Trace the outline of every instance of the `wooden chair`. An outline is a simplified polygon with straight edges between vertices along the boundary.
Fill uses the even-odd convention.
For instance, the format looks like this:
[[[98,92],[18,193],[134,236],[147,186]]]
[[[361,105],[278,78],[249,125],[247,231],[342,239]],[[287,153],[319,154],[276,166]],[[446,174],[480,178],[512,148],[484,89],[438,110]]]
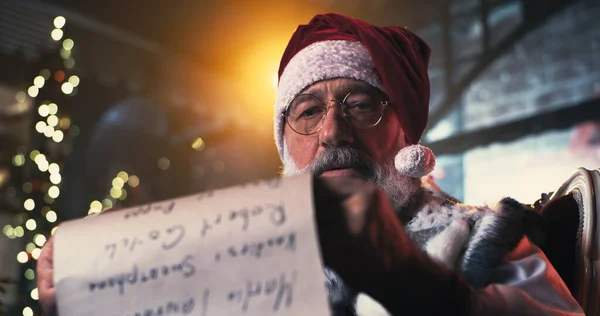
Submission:
[[[600,315],[600,213],[600,169],[590,170],[579,168],[564,184],[546,200],[539,204],[539,212],[545,220],[545,232],[543,240],[538,244],[565,282],[573,295],[581,305],[587,315]]]

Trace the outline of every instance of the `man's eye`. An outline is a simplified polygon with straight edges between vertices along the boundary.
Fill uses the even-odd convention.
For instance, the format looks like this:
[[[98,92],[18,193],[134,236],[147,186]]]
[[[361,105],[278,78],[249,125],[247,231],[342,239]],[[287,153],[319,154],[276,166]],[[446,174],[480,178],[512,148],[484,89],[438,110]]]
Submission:
[[[321,114],[322,114],[323,110],[321,107],[312,107],[302,111],[298,117],[298,118],[302,118],[306,119],[308,118],[312,118]]]
[[[354,111],[373,111],[377,109],[379,107],[373,102],[354,102],[356,103],[348,104],[348,106],[347,106],[349,110]]]

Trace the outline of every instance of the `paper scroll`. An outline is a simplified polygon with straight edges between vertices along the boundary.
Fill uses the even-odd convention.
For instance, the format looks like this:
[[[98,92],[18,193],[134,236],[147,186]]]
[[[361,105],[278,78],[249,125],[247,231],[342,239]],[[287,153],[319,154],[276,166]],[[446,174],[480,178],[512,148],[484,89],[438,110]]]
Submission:
[[[164,315],[188,315],[209,316],[232,315],[329,315],[324,286],[324,280],[315,227],[311,176],[303,175],[298,177],[269,180],[223,190],[209,192],[68,222],[61,225],[56,232],[54,256],[58,311],[60,316],[82,315],[137,316]]]

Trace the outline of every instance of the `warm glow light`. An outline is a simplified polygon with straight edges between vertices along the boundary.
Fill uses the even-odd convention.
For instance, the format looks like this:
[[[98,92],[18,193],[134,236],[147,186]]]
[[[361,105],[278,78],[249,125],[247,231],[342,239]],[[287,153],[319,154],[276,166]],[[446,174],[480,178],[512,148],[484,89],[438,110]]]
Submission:
[[[34,160],[37,164],[38,164],[43,161],[46,161],[46,159],[45,155],[38,152],[37,156],[36,154]]]
[[[60,71],[56,71],[54,75],[54,79],[59,82],[61,82],[65,79],[65,75],[64,71],[58,70]]]
[[[55,211],[49,210],[46,215],[46,220],[51,223],[52,223],[56,222],[57,218],[57,215]]]
[[[117,198],[120,200],[125,200],[127,197],[127,191],[124,189],[121,190],[121,195]]]
[[[204,140],[200,137],[198,137],[191,145],[194,150],[199,151],[203,150],[205,146],[205,144]]]
[[[52,236],[55,232],[57,228],[58,227],[54,227],[53,229],[52,227],[51,234]]]
[[[36,229],[37,228],[37,224],[35,220],[34,219],[30,219],[26,221],[25,225],[28,230],[32,231]]]
[[[29,307],[25,307],[23,310],[23,316],[32,316],[34,315],[33,310]]]
[[[30,86],[28,89],[28,95],[33,98],[37,97],[39,92],[39,89],[35,86]]]
[[[61,87],[62,92],[65,94],[69,94],[73,92],[73,85],[69,82],[64,82]]]
[[[49,115],[49,109],[48,105],[44,104],[41,104],[38,109],[38,114],[39,112],[40,116],[45,117]]]
[[[75,75],[69,77],[68,82],[72,84],[73,87],[77,87],[79,85],[80,81],[79,77]]]
[[[71,39],[68,38],[63,41],[62,45],[65,50],[71,50],[74,46],[74,41]]]
[[[128,173],[124,171],[120,171],[117,175],[117,177],[121,178],[124,181],[122,182],[127,182],[129,177]]]
[[[123,190],[112,187],[110,190],[110,194],[113,198],[117,199],[122,196],[122,191]]]
[[[22,251],[17,254],[17,261],[21,263],[25,263],[27,262],[29,258],[28,254],[24,251]]]
[[[25,200],[24,204],[24,208],[29,211],[33,210],[35,207],[35,203],[33,199],[29,198],[30,199]]]
[[[46,124],[44,121],[40,121],[36,123],[35,127],[36,131],[40,133],[44,133],[45,130],[47,125]]]
[[[35,277],[35,272],[31,269],[27,269],[24,273],[25,278],[28,280],[33,280]]]
[[[69,118],[67,117],[62,117],[59,122],[60,128],[64,129],[68,129],[70,127],[70,123],[71,123]]]
[[[48,170],[48,162],[45,160],[41,162],[38,165],[38,169],[43,172],[44,172]]]
[[[48,125],[54,127],[58,125],[58,121],[59,121],[58,117],[55,115],[50,115],[49,117],[48,115],[47,121]]]
[[[61,142],[64,138],[64,133],[60,130],[56,130],[52,136],[53,141],[57,142],[57,143]]]
[[[17,237],[23,237],[24,235],[24,231],[23,227],[19,226],[18,226],[14,228],[14,235]]]
[[[39,300],[39,295],[38,288],[35,288],[31,291],[30,295],[33,300]]]
[[[14,235],[14,229],[9,225],[5,225],[3,229],[3,233],[8,237],[10,237]]]
[[[25,250],[27,253],[31,253],[36,247],[37,246],[33,243],[28,243],[26,246]]]
[[[31,255],[33,259],[37,260],[39,257],[41,253],[41,249],[40,248],[36,248],[32,250]]]
[[[108,209],[113,207],[113,203],[112,200],[108,199],[104,199],[102,203],[103,205],[103,209]]]
[[[158,162],[158,167],[163,170],[164,170],[168,169],[170,165],[170,161],[169,159],[165,157],[161,157],[160,159],[159,157],[157,164]]]
[[[124,184],[123,178],[117,177],[113,179],[112,184],[113,188],[120,189],[122,189]]]
[[[34,243],[40,247],[41,247],[45,244],[47,240],[45,236],[41,234],[37,234],[34,238]]]
[[[51,174],[57,173],[61,170],[60,169],[59,165],[55,163],[52,163],[50,164],[48,169]]]
[[[20,103],[25,102],[27,95],[25,92],[21,91],[19,91],[15,96],[16,101]]]
[[[90,203],[90,209],[97,209],[99,212],[102,208],[102,203],[96,200],[95,200]]]
[[[58,197],[60,193],[60,189],[55,185],[53,186],[51,186],[48,190],[48,196],[49,196],[54,199]]]
[[[12,161],[13,165],[18,166],[23,166],[25,162],[25,156],[22,154],[18,154],[14,156],[13,155]]]
[[[30,159],[34,160],[35,162],[35,160],[39,154],[40,154],[38,150],[35,150],[31,151],[30,155]]]
[[[11,225],[5,225],[3,229],[3,233],[6,235],[8,235],[12,234],[13,229],[14,230]],[[7,232],[11,231],[10,232],[10,233]]]
[[[62,16],[56,16],[53,22],[53,23],[56,28],[60,28],[64,27],[65,23],[66,23],[66,19]]]
[[[36,76],[33,81],[34,85],[38,88],[42,88],[44,86],[45,82],[45,81],[44,77],[40,76]]]
[[[58,173],[52,173],[49,178],[51,183],[56,184],[56,185],[60,184],[60,183],[62,179],[61,175]]]
[[[54,134],[54,128],[51,126],[46,126],[44,133],[45,136],[48,137],[52,137]]]
[[[63,31],[60,29],[54,29],[51,33],[51,38],[56,41],[59,41],[63,36]]]
[[[47,122],[48,126],[55,127],[58,125],[59,120],[57,116],[55,115],[50,115],[49,117],[48,115]]]
[[[134,175],[131,175],[128,180],[128,182],[129,186],[133,187],[137,187],[138,186],[140,181],[138,177]]]
[[[49,114],[55,115],[56,113],[57,115],[58,110],[58,106],[54,103],[50,103],[49,105],[48,103],[48,108]]]

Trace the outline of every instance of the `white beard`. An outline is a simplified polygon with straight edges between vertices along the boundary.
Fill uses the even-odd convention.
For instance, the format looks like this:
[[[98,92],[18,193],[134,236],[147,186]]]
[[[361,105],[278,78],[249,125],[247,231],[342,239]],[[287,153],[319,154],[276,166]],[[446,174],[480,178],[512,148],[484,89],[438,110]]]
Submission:
[[[376,178],[373,182],[381,189],[385,192],[394,210],[400,213],[405,208],[421,189],[421,182],[420,178],[412,178],[399,173],[395,168],[393,162],[384,167],[377,167],[376,174]],[[284,140],[283,149],[283,176],[293,176],[311,171],[311,165],[304,168],[298,168],[288,151],[287,143]]]

